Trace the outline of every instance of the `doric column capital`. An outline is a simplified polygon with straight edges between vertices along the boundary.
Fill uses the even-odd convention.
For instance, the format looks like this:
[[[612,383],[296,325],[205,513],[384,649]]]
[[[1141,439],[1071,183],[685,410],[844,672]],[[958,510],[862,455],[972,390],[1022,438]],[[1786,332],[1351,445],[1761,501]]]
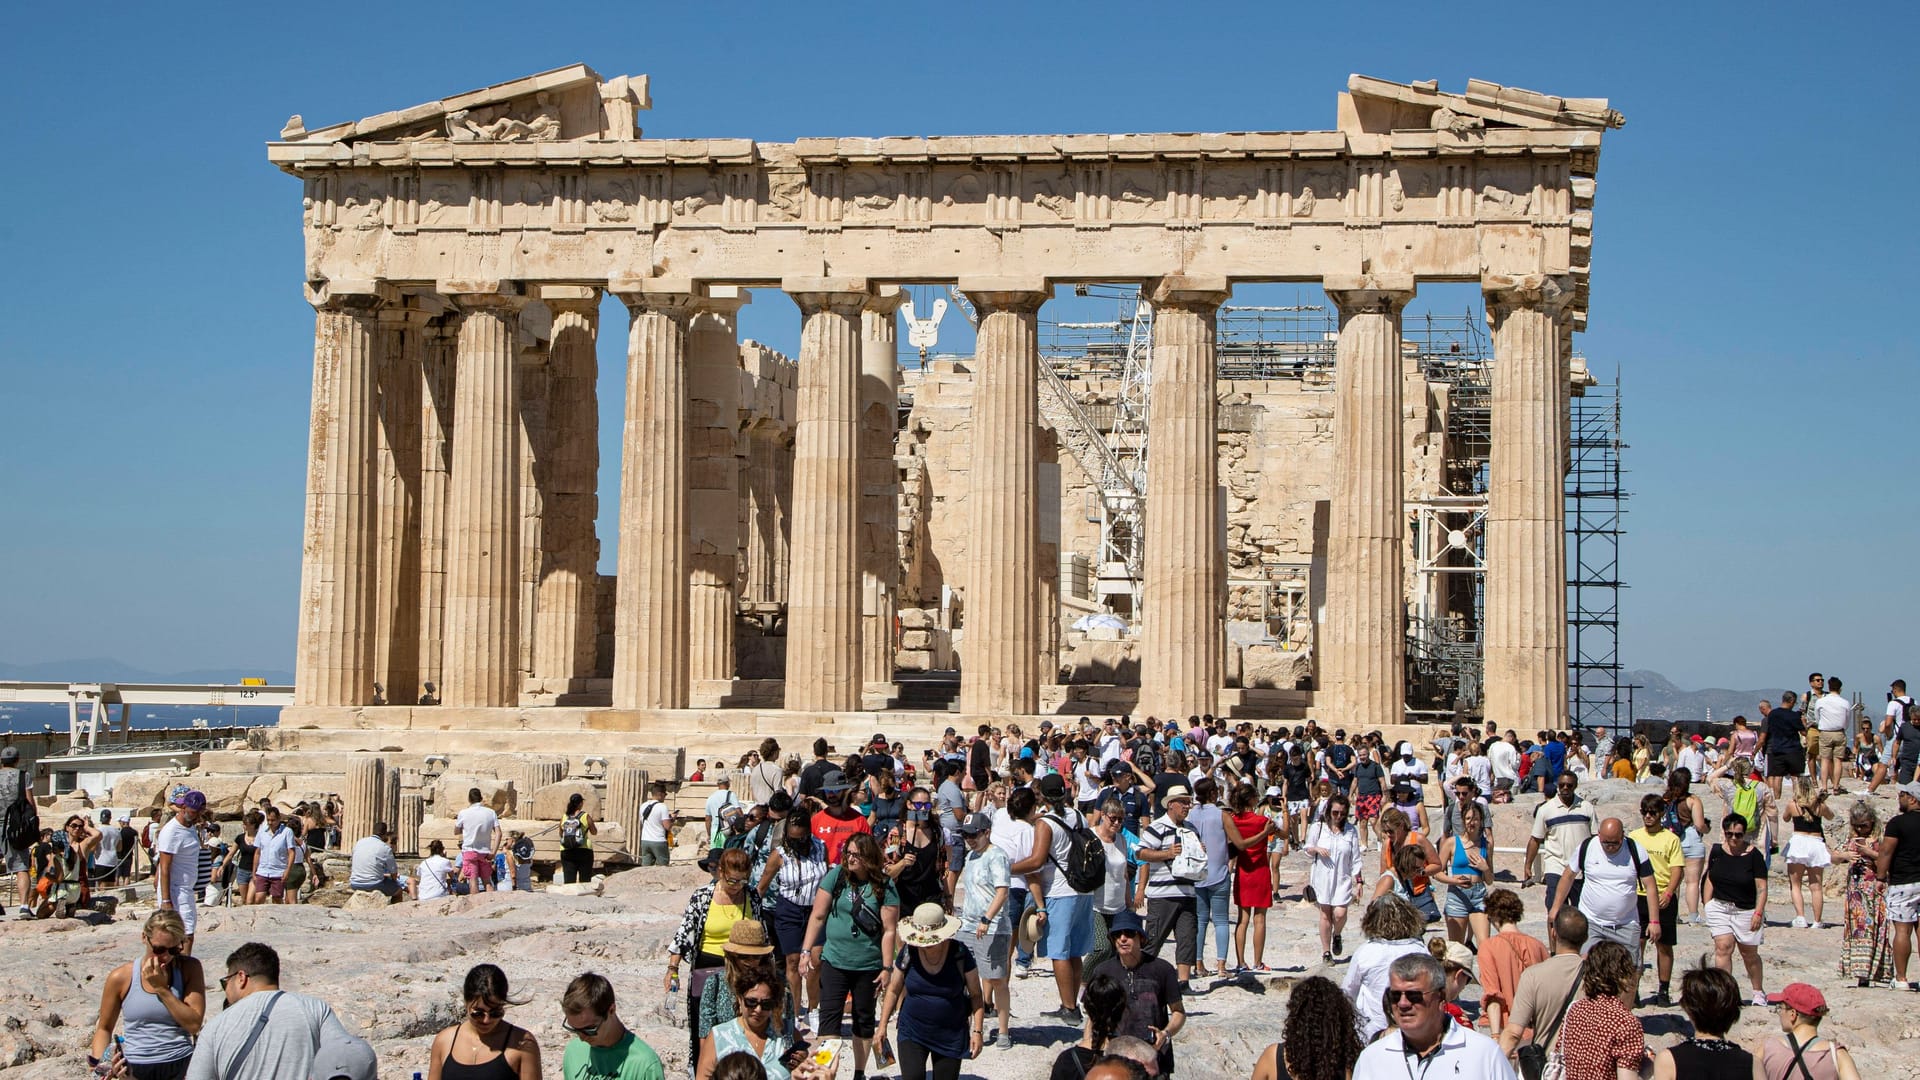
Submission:
[[[1518,309],[1535,309],[1557,318],[1566,313],[1576,296],[1575,284],[1571,275],[1534,274],[1530,275],[1488,275],[1483,277],[1482,284],[1489,320]]]
[[[648,313],[658,313],[683,321],[691,318],[702,297],[697,286],[689,279],[667,278],[619,279],[609,282],[607,290],[625,305],[632,316]]]
[[[1416,295],[1416,286],[1412,275],[1392,274],[1361,274],[1357,275],[1329,275],[1323,278],[1323,289],[1344,315],[1365,313],[1398,314]]]
[[[1223,275],[1169,275],[1147,282],[1144,291],[1155,308],[1217,309],[1231,294],[1231,285]]]
[[[595,286],[577,285],[540,285],[538,289],[538,297],[553,313],[596,313],[601,299],[601,290]]]
[[[460,311],[492,310],[510,314],[522,310],[529,299],[520,283],[494,280],[459,280],[439,283],[436,290]]]
[[[990,312],[1005,312],[1026,313],[1037,312],[1042,304],[1051,298],[1051,290],[1044,278],[980,277],[959,279],[958,285],[960,290],[983,316]]]
[[[751,297],[747,290],[734,285],[709,285],[704,288],[696,300],[697,311],[702,314],[715,314],[730,320],[736,317],[740,309],[751,302]]]
[[[890,318],[895,314],[908,297],[905,291],[899,285],[881,285],[874,288],[864,306],[863,310],[868,313]]]
[[[316,310],[350,312],[370,314],[380,307],[389,297],[389,290],[374,281],[341,281],[315,280],[305,286],[306,299]]]
[[[826,312],[841,315],[857,316],[874,297],[868,278],[827,277],[823,278],[784,278],[781,287],[793,300],[805,316]]]

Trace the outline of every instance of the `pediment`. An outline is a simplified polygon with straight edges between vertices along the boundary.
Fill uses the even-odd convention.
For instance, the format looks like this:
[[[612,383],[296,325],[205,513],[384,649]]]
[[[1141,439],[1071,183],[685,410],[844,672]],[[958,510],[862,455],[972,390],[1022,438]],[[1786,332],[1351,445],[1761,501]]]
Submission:
[[[1463,136],[1490,126],[1535,130],[1570,129],[1602,130],[1622,127],[1625,117],[1610,108],[1605,98],[1563,98],[1470,78],[1465,94],[1443,93],[1432,80],[1405,84],[1354,74],[1340,103],[1340,130],[1350,134],[1418,130],[1448,131]]]
[[[623,76],[606,80],[581,63],[351,122],[308,131],[297,113],[280,133],[282,143],[382,143],[434,141],[500,143],[587,140],[630,140],[640,137],[635,114],[650,107],[648,76]]]

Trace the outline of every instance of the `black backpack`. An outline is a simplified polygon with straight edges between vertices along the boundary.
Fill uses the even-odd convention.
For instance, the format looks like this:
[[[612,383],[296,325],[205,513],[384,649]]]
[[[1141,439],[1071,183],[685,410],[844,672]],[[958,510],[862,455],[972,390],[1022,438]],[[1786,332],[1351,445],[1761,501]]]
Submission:
[[[1069,826],[1060,815],[1048,814],[1046,818],[1067,834],[1069,841],[1064,860],[1049,856],[1076,892],[1084,894],[1095,892],[1104,886],[1106,878],[1106,860],[1104,847],[1099,837],[1087,826],[1082,816],[1078,825]]]
[[[20,851],[28,850],[39,838],[40,823],[36,805],[31,796],[24,770],[15,769],[20,785],[15,800],[5,809],[6,819],[5,844],[12,849]]]

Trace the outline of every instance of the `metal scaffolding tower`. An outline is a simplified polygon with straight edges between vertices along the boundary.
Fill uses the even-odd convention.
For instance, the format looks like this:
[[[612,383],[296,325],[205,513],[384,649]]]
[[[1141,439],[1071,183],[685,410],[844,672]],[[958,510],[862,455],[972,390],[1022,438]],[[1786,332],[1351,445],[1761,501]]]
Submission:
[[[1570,455],[1566,483],[1569,718],[1576,727],[1620,731],[1631,728],[1630,691],[1620,683],[1619,624],[1621,580],[1619,552],[1627,494],[1623,486],[1623,449],[1620,381],[1617,369],[1612,382],[1589,385],[1583,395],[1572,399],[1569,432]]]

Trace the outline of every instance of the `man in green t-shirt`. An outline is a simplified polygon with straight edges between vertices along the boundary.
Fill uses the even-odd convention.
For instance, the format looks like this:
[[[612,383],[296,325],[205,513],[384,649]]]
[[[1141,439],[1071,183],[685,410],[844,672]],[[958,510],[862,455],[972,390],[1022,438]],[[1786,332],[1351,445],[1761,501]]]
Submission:
[[[609,981],[597,974],[585,973],[572,980],[562,997],[565,1029],[576,1037],[568,1042],[563,1059],[563,1080],[664,1080],[664,1068],[657,1052],[625,1028],[615,1012],[615,996]]]

